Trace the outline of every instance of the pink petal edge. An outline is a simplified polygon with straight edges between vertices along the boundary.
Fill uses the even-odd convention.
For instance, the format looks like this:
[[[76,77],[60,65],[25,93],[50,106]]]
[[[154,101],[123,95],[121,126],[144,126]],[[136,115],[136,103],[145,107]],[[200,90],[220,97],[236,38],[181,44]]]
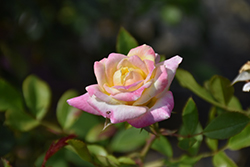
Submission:
[[[120,105],[115,105],[109,104],[105,102],[99,100],[96,96],[92,96],[88,101],[88,103],[100,113],[103,117],[108,118],[110,119],[111,123],[117,123],[124,122],[128,120],[136,118],[145,113],[149,109],[146,107],[142,106],[138,106]]]
[[[165,95],[158,99],[154,105],[144,114],[134,119],[126,121],[128,122],[128,123],[137,128],[140,128],[148,126],[157,122],[162,121],[169,118],[171,114],[172,110],[174,106],[174,101],[173,97],[172,92],[168,91]]]
[[[90,97],[88,93],[86,93],[82,95],[77,97],[72,98],[67,100],[67,102],[69,105],[84,111],[89,113],[92,114],[96,115],[100,115],[100,113],[87,103],[87,101]]]

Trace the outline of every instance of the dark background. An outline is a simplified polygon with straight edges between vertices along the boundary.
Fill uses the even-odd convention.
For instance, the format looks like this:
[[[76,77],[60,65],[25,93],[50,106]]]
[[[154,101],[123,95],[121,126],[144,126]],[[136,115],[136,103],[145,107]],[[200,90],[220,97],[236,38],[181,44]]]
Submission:
[[[78,90],[81,94],[85,93],[85,86],[96,83],[93,71],[93,62],[98,61],[112,52],[116,52],[115,48],[117,35],[121,26],[128,30],[140,44],[147,44],[153,47],[156,52],[164,55],[168,58],[178,54],[184,58],[180,67],[185,69],[192,73],[197,81],[201,84],[216,74],[221,75],[232,81],[237,74],[240,67],[250,59],[250,0],[228,0],[224,1],[210,0],[106,0],[33,0],[17,1],[0,1],[0,76],[8,81],[17,88],[21,90],[23,80],[30,74],[35,74],[47,82],[50,86],[53,94],[52,109],[53,114],[56,103],[63,92],[71,88]],[[194,95],[189,91],[180,87],[176,79],[171,86],[175,99],[175,107],[173,117],[160,125],[174,129],[180,127],[180,113],[188,97],[192,96],[198,105],[202,124],[205,124],[210,105]],[[249,94],[241,91],[243,83],[236,83],[235,88],[235,93],[242,103],[244,110],[249,106]]]

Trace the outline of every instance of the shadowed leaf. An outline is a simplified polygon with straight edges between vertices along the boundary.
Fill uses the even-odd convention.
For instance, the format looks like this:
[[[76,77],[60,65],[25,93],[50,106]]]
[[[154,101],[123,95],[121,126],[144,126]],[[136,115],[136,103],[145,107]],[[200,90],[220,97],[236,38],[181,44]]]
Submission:
[[[138,46],[138,44],[134,37],[130,34],[129,33],[129,32],[122,27],[121,27],[119,32],[118,35],[117,39],[116,48],[117,52],[122,54],[127,55],[129,51],[133,48]]]
[[[245,126],[250,122],[249,117],[243,114],[235,112],[226,112],[221,114],[210,122],[206,127],[203,132],[205,136],[206,136],[213,139],[225,139],[230,137],[238,133],[242,130],[243,130]]]

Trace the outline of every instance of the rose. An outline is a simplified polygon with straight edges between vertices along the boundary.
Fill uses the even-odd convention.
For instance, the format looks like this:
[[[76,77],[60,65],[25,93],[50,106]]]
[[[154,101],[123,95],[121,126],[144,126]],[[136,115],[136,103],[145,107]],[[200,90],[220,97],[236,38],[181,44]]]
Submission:
[[[245,92],[250,92],[250,81],[249,83],[250,77],[250,61],[249,61],[243,65],[239,71],[239,73],[237,77],[236,77],[232,83],[232,85],[236,83],[237,82],[242,81],[246,81],[246,85],[245,83],[242,90]]]
[[[116,53],[111,53],[109,56],[94,64],[94,71],[98,84],[91,85],[85,88],[88,92],[78,97],[67,100],[68,104],[72,106],[92,114],[100,115],[106,118],[109,118],[111,123],[127,122],[138,129],[166,119],[170,117],[171,112],[174,106],[173,94],[168,90],[173,79],[177,68],[182,59],[181,57],[177,56],[159,63],[160,58],[149,45],[143,45],[130,50],[127,56]]]

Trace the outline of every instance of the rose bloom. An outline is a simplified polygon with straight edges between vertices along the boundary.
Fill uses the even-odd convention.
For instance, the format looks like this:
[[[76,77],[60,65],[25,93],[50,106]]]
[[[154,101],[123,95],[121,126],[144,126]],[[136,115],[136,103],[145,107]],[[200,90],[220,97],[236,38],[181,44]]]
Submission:
[[[244,85],[242,90],[245,92],[250,92],[250,61],[249,61],[243,65],[239,71],[239,73],[237,77],[236,77],[232,83],[232,85],[236,83],[237,82],[241,81],[245,81],[246,83]]]
[[[173,57],[160,63],[160,56],[154,52],[154,50],[149,46],[145,44],[130,50],[127,56],[116,53],[111,53],[109,56],[94,64],[94,71],[98,84],[91,85],[86,87],[87,93],[77,97],[67,100],[68,104],[72,106],[92,114],[99,115],[109,119],[111,123],[116,124],[114,123],[127,122],[137,128],[141,128],[169,118],[174,105],[174,101],[172,93],[169,88],[179,64],[182,60],[182,58],[178,56]]]

